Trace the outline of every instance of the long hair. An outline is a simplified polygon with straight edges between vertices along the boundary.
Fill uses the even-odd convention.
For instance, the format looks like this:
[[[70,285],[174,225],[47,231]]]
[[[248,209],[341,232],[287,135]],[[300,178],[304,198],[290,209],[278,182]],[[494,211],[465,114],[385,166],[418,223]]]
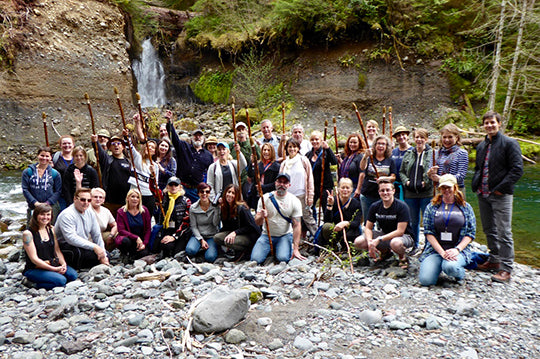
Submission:
[[[376,144],[379,140],[384,139],[386,143],[386,149],[384,153],[384,157],[387,158],[391,157],[392,149],[391,143],[388,137],[384,135],[378,135],[374,140],[372,145],[374,154],[375,157],[375,152]]]
[[[221,211],[222,219],[230,219],[236,217],[237,211],[238,206],[243,206],[247,207],[247,205],[241,198],[241,192],[238,186],[233,184],[228,184],[223,191],[221,207]],[[235,194],[234,200],[231,206],[226,199],[226,193],[232,188],[234,188]]]
[[[346,141],[344,148],[345,155],[348,156],[352,154],[353,153],[351,149],[350,148],[349,141],[350,143],[351,138],[356,137],[358,138],[359,146],[357,151],[355,152],[358,152],[365,148],[364,142],[363,141],[358,133],[351,133],[353,134],[349,135]]]
[[[155,161],[157,154],[158,149],[157,148],[157,144],[155,140],[153,140],[149,139],[147,143],[148,143],[148,148],[147,145],[144,145],[142,153],[142,158],[143,162],[146,160],[150,160],[150,162]],[[150,144],[153,144],[154,146],[154,154],[151,158],[148,153],[147,150],[149,148]]]
[[[159,151],[160,144],[164,142],[168,144],[169,147],[168,150],[162,159],[162,162],[163,160],[165,164],[168,164],[170,162],[172,154],[172,147],[171,143],[168,139],[164,138],[160,140],[156,147],[156,158]]]
[[[287,156],[289,156],[288,149],[289,145],[291,145],[291,144],[299,149],[300,149],[300,144],[297,140],[293,138],[289,138],[286,142],[285,147],[285,152]]]
[[[28,226],[29,230],[35,232],[39,231],[39,225],[38,218],[37,220],[38,215],[49,212],[53,212],[52,211],[52,207],[48,204],[41,204],[37,206],[36,206],[34,210]],[[53,218],[51,213],[51,222],[47,225],[47,229],[48,228],[52,227],[51,223],[52,223]]]
[[[459,128],[455,125],[455,124],[452,123],[445,125],[440,131],[441,136],[440,145],[443,146],[442,140],[442,136],[446,133],[448,133],[456,137],[457,138],[456,143],[457,145],[461,146],[461,140]]]
[[[261,162],[262,160],[262,150],[266,147],[268,147],[270,151],[271,155],[270,156],[270,162],[274,162],[276,159],[275,149],[274,148],[272,144],[268,143],[264,143],[261,147]]]
[[[142,196],[139,190],[133,188],[129,190],[126,196],[126,204],[122,207],[125,213],[126,212],[128,211],[128,198],[133,194],[137,194],[137,195],[139,198],[139,202],[138,209],[140,213],[144,213],[144,208],[142,202]]]
[[[466,202],[462,192],[459,189],[459,188],[456,183],[453,187],[454,191],[454,195],[455,201],[459,206],[464,206]],[[440,188],[439,188],[437,193],[431,202],[434,205],[440,205],[442,202],[442,192]]]

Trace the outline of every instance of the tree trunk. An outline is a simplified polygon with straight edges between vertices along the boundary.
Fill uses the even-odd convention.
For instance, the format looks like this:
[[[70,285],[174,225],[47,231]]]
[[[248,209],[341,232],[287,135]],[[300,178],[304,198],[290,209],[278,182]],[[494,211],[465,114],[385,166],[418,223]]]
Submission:
[[[514,53],[513,61],[509,78],[507,88],[507,92],[502,116],[503,120],[502,125],[503,129],[506,128],[509,121],[510,113],[511,109],[510,105],[514,90],[513,86],[514,84],[518,62],[521,51],[521,43],[523,35],[523,30],[525,26],[525,19],[527,15],[527,0],[522,0],[522,7],[517,39],[516,40],[516,45]]]
[[[496,92],[498,81],[500,74],[501,49],[502,45],[503,34],[505,15],[506,0],[501,0],[501,10],[499,22],[496,37],[496,49],[494,62],[493,67],[491,88],[489,93],[488,110],[494,110],[495,106]]]

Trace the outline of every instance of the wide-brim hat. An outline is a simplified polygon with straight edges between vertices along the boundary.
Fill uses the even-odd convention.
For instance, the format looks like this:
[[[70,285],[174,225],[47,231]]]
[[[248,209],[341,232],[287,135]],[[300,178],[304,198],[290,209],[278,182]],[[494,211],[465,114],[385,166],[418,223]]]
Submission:
[[[205,144],[205,145],[210,144],[217,144],[218,142],[217,138],[214,136],[210,136],[206,139]]]
[[[404,126],[397,126],[393,134],[392,133],[392,137],[394,137],[400,133],[405,133],[410,134],[410,131]]]
[[[109,138],[108,139],[111,137],[109,131],[105,129],[101,129],[97,132],[97,136]]]

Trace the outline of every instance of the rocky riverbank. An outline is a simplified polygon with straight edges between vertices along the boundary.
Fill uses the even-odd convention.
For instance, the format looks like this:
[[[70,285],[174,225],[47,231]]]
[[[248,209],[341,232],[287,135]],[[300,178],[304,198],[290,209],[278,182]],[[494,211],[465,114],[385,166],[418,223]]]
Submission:
[[[289,264],[273,263],[259,267],[253,262],[230,263],[219,259],[217,264],[193,264],[166,258],[150,265],[142,261],[123,266],[117,258],[110,267],[100,266],[80,274],[80,278],[64,287],[49,291],[25,287],[22,282],[23,263],[12,256],[0,265],[2,313],[0,317],[0,357],[12,358],[162,358],[167,357],[198,358],[532,358],[540,356],[539,271],[517,263],[512,282],[506,285],[491,282],[490,274],[469,271],[463,284],[446,279],[433,289],[420,287],[417,280],[418,261],[413,259],[408,273],[388,262],[386,268],[355,267],[352,275],[347,268],[311,257],[306,261],[293,260]],[[233,329],[221,333],[201,334],[190,332],[191,350],[183,343],[196,301],[218,287],[248,290],[253,301],[245,318]],[[136,281],[137,277],[153,271],[166,272],[169,276],[166,280]],[[260,291],[264,296],[258,302],[255,294]]]

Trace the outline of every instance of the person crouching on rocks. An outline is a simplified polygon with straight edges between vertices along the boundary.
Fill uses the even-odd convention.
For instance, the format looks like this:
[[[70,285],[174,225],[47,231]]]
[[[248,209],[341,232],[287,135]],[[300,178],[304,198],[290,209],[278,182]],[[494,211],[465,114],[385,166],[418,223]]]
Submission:
[[[476,220],[472,207],[465,200],[463,194],[459,191],[456,177],[451,174],[446,174],[439,177],[439,192],[427,207],[424,216],[424,232],[427,242],[420,259],[419,282],[424,286],[435,285],[441,271],[450,276],[462,281],[465,275],[465,266],[471,262],[471,252],[468,246],[475,238],[476,228]]]
[[[302,204],[300,200],[294,195],[287,191],[291,185],[289,175],[285,173],[280,173],[277,177],[275,183],[276,190],[266,194],[259,201],[255,218],[256,225],[263,226],[263,232],[256,242],[251,254],[251,260],[261,264],[265,261],[268,255],[271,251],[269,240],[269,235],[272,239],[272,243],[275,256],[278,261],[283,262],[289,262],[290,259],[295,258],[302,260],[306,259],[299,251],[301,232]],[[265,218],[268,218],[268,230],[265,224]],[[263,209],[262,202],[263,199],[265,204],[265,209]]]
[[[381,263],[392,256],[392,252],[396,253],[399,258],[399,266],[403,269],[408,269],[409,262],[406,253],[406,249],[414,246],[414,237],[410,222],[409,208],[404,202],[394,198],[395,190],[393,183],[394,179],[390,177],[380,177],[378,180],[378,192],[381,199],[372,204],[367,214],[364,234],[355,239],[354,246],[358,249],[369,251],[369,256],[375,259],[375,263]],[[377,223],[380,230],[374,230],[374,226]]]
[[[64,287],[66,283],[77,279],[77,273],[73,268],[68,266],[60,249],[51,224],[52,220],[52,209],[50,205],[46,204],[40,204],[35,207],[29,225],[29,229],[23,232],[23,245],[26,256],[26,264],[23,274],[27,279],[36,284],[37,288],[51,289],[55,287]]]
[[[122,254],[128,255],[130,261],[141,258],[149,254],[149,250],[146,247],[149,242],[152,228],[151,223],[151,214],[148,208],[142,204],[142,194],[136,189],[132,189],[127,193],[126,200],[126,205],[117,210],[117,218],[118,234],[115,239],[116,245]]]

